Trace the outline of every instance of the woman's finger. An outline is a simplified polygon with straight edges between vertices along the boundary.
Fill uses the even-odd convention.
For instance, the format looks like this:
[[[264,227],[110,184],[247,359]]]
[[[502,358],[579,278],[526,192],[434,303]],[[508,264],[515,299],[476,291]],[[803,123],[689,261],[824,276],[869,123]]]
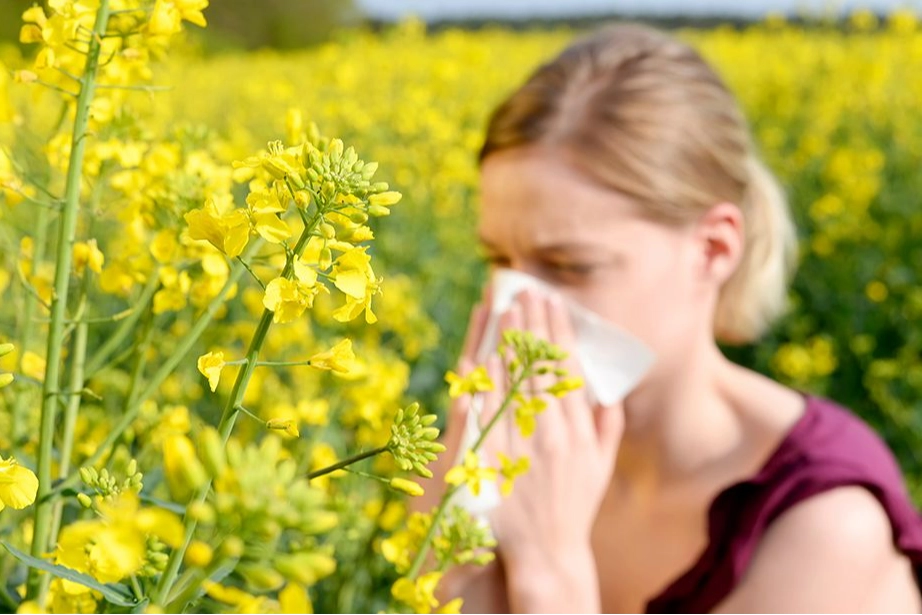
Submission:
[[[539,397],[547,403],[546,409],[537,417],[536,442],[542,450],[557,450],[565,436],[567,427],[563,409],[557,399],[543,392],[556,380],[552,374],[531,376],[524,384],[527,398]],[[527,290],[519,296],[522,303],[526,329],[540,339],[547,341],[551,341],[548,305],[546,298],[535,291]]]
[[[618,402],[609,406],[597,405],[593,410],[594,420],[599,448],[603,458],[613,461],[615,457],[622,438],[625,423],[624,408],[622,402]]]
[[[566,378],[583,378],[583,374],[577,355],[577,346],[575,332],[569,312],[560,296],[550,296],[547,301],[548,318],[552,341],[566,352],[567,356],[560,364],[567,372]],[[585,390],[577,390],[566,394],[559,400],[566,415],[567,423],[572,434],[579,441],[591,441],[586,438],[596,438],[596,428],[593,414],[588,406]]]

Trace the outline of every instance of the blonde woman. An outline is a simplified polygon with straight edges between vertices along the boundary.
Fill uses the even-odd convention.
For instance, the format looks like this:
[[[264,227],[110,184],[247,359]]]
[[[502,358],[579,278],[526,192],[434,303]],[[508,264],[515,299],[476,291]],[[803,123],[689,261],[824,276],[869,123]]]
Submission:
[[[795,252],[795,235],[783,194],[755,152],[748,126],[727,87],[695,50],[663,33],[637,25],[616,25],[578,41],[532,75],[497,108],[489,123],[482,152],[481,238],[495,266],[526,272],[553,285],[558,292],[644,341],[659,358],[645,379],[616,407],[594,407],[579,394],[550,401],[533,437],[523,441],[512,427],[497,430],[488,451],[530,456],[533,465],[491,517],[500,558],[486,569],[459,571],[447,580],[445,593],[464,596],[467,612],[920,612],[918,567],[922,562],[922,522],[908,499],[898,467],[882,441],[848,411],[830,401],[797,392],[725,359],[716,343],[755,341],[782,310]],[[504,317],[503,326],[528,329],[572,350],[572,327],[557,298],[526,291]],[[459,403],[450,415],[445,463],[455,458],[467,405]],[[477,307],[472,318],[461,369],[469,369],[483,329],[484,308]],[[486,399],[487,412],[503,395],[501,388]],[[493,379],[502,383],[501,366],[490,364]],[[441,475],[428,488],[436,498]]]

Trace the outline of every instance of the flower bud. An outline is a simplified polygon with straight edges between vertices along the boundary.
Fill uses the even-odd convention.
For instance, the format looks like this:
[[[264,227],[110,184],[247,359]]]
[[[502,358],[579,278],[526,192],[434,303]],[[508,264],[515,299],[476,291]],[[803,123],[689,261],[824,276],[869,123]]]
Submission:
[[[391,206],[397,203],[401,200],[402,196],[401,192],[392,191],[380,192],[382,193],[373,194],[368,198],[370,205]]]
[[[367,162],[361,170],[361,174],[362,178],[366,180],[370,180],[376,172],[379,166],[377,162]]]
[[[356,224],[365,224],[368,220],[368,215],[364,211],[357,210],[349,212],[349,218],[350,221]]]
[[[338,518],[336,514],[330,511],[315,511],[307,519],[302,522],[301,527],[302,531],[308,534],[318,534],[326,532],[330,530],[338,524]]]
[[[318,265],[321,270],[325,270],[330,268],[332,264],[332,254],[330,248],[324,245],[320,252]]]
[[[213,507],[205,502],[196,501],[189,504],[186,510],[187,515],[192,519],[201,524],[206,525],[212,525],[215,520],[215,512]]]
[[[328,151],[331,160],[337,161],[342,158],[343,153],[344,145],[341,139],[335,138],[331,140],[327,151]]]
[[[236,536],[229,536],[224,540],[219,549],[221,554],[225,557],[234,559],[239,558],[243,555],[245,548],[245,544],[243,540]]]
[[[389,487],[395,491],[404,493],[414,497],[421,496],[425,494],[423,487],[417,483],[413,481],[397,477],[390,479]]]
[[[79,473],[83,482],[88,486],[93,486],[97,483],[98,475],[95,468],[88,466],[84,466],[79,469]]]
[[[336,234],[335,229],[331,224],[324,222],[320,224],[320,230],[321,234],[325,239],[329,240],[334,239]]]
[[[184,555],[184,563],[191,567],[203,568],[209,565],[213,558],[213,550],[208,544],[200,540],[193,540],[189,545]]]
[[[202,430],[198,436],[199,450],[199,454],[207,472],[213,479],[222,475],[226,466],[226,457],[222,438],[216,429],[209,426]]]
[[[92,507],[93,503],[91,497],[84,493],[78,493],[76,497],[78,501],[84,508],[89,509]]]
[[[0,357],[5,356],[10,353],[14,350],[14,345],[11,343],[4,343],[0,345]]]
[[[257,564],[242,564],[237,566],[236,571],[243,576],[249,585],[260,591],[272,591],[281,587],[285,582],[285,578],[278,572],[266,564]]]
[[[371,204],[368,208],[368,214],[373,217],[384,217],[390,215],[390,211],[387,207]]]
[[[308,552],[279,555],[275,561],[275,568],[289,580],[306,585],[312,585],[319,580],[333,573],[336,569],[336,560],[324,553]]]

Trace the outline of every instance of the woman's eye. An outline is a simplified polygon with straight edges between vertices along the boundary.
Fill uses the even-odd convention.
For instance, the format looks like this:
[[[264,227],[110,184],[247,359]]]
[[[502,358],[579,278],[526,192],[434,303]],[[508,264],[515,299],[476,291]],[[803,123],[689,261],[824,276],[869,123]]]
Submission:
[[[510,264],[510,260],[506,257],[499,255],[488,254],[484,256],[485,261],[489,264],[493,266],[500,267],[505,267]]]
[[[597,267],[596,265],[583,263],[548,263],[548,268],[560,274],[573,275],[587,275],[592,273]]]

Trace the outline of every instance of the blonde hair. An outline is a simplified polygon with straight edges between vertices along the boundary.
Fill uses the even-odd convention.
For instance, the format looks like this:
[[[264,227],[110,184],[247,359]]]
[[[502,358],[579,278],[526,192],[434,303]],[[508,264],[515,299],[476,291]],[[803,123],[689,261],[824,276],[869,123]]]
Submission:
[[[537,69],[527,81],[501,104],[490,118],[480,160],[497,151],[537,144],[559,148],[576,168],[592,181],[636,200],[653,219],[673,224],[690,223],[717,203],[730,202],[740,207],[745,221],[745,249],[739,266],[721,290],[714,321],[715,338],[726,343],[754,342],[786,307],[787,283],[795,265],[796,235],[784,195],[777,181],[755,154],[749,128],[732,94],[711,67],[692,48],[655,29],[631,24],[610,25],[568,47],[558,57]]]

